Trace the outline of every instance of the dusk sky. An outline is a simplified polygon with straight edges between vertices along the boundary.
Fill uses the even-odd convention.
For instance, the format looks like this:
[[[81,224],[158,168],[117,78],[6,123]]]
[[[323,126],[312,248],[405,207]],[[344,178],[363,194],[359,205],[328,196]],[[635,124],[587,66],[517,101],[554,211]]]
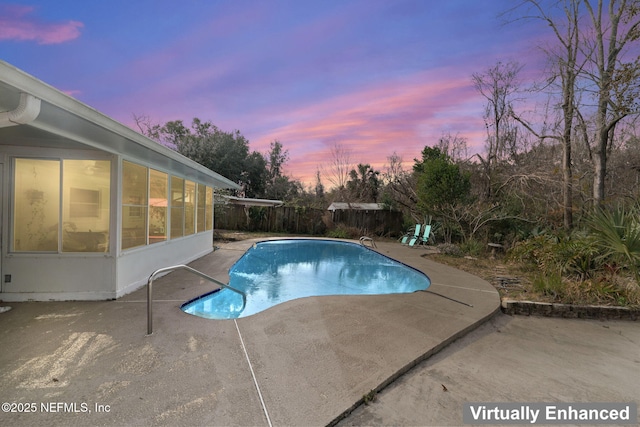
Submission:
[[[133,115],[149,117],[155,124],[180,119],[188,126],[194,116],[228,131],[239,130],[249,141],[251,150],[267,153],[271,141],[278,139],[291,156],[284,173],[310,184],[317,168],[329,165],[331,148],[337,143],[349,149],[353,163],[368,163],[380,171],[395,150],[409,169],[424,147],[433,145],[445,131],[467,138],[472,152],[481,151],[486,134],[482,116],[485,102],[472,85],[471,76],[501,61],[516,60],[524,65],[523,76],[538,76],[543,62],[536,46],[545,27],[536,21],[505,24],[499,15],[515,5],[514,0],[318,1],[195,1],[129,0],[123,1],[46,0],[0,2],[0,58],[134,129]]]

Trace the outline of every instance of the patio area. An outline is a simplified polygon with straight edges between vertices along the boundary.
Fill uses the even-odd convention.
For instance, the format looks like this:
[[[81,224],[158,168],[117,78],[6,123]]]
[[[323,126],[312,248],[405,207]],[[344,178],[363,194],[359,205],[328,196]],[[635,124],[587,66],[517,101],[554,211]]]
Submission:
[[[457,270],[423,259],[420,251],[391,243],[380,243],[377,250],[426,272],[432,280],[431,291],[472,304],[472,308],[428,292],[377,296],[316,297],[294,300],[249,317],[232,321],[214,321],[187,315],[178,308],[183,302],[212,289],[212,284],[184,271],[177,271],[154,281],[154,334],[146,336],[146,292],[144,288],[115,301],[89,302],[31,302],[10,304],[13,310],[1,315],[3,349],[0,354],[3,402],[37,403],[37,413],[0,413],[0,423],[16,425],[270,425],[326,425],[358,403],[367,393],[384,385],[494,314],[499,308],[498,294],[486,281]],[[189,265],[226,283],[228,268],[255,242],[251,240],[224,244],[214,252]],[[43,412],[40,404],[54,402],[77,404],[77,411]]]
[[[146,292],[144,288],[116,301],[86,302],[39,302],[11,303],[12,310],[0,315],[1,334],[0,369],[3,402],[15,402],[16,412],[0,412],[1,425],[202,425],[275,426],[340,424],[345,425],[406,425],[461,424],[463,396],[486,396],[485,401],[508,400],[508,395],[491,393],[496,373],[487,368],[487,358],[508,360],[507,371],[517,385],[522,383],[511,370],[518,370],[517,359],[503,356],[502,348],[476,346],[488,336],[498,335],[509,316],[498,315],[500,301],[496,291],[489,283],[469,274],[422,258],[423,251],[380,241],[378,251],[426,272],[432,280],[431,291],[399,295],[320,297],[306,298],[288,302],[247,318],[223,321],[208,320],[185,314],[179,308],[182,303],[212,289],[212,284],[184,271],[177,271],[154,281],[154,334],[147,336]],[[226,243],[217,250],[189,265],[226,283],[228,269],[256,240]],[[453,371],[425,377],[424,369],[432,369],[449,349],[459,371],[471,368],[470,383],[451,383]],[[640,363],[637,358],[640,336],[627,336],[621,349],[627,364],[618,361],[614,373]],[[397,379],[371,406],[364,406],[342,421],[341,416],[357,407],[372,390],[380,390]],[[481,335],[470,342],[471,353],[460,346],[464,339],[448,345],[484,323]],[[638,388],[619,374],[621,391],[614,398],[639,395]],[[413,386],[397,389],[404,381],[431,380],[429,389]],[[531,347],[546,342],[546,331],[540,331]],[[541,392],[530,399],[544,400],[549,395]],[[457,303],[443,296],[466,302],[474,307]],[[440,385],[447,384],[451,391],[444,392]],[[566,400],[571,395],[551,395]],[[436,358],[428,357],[446,347]]]

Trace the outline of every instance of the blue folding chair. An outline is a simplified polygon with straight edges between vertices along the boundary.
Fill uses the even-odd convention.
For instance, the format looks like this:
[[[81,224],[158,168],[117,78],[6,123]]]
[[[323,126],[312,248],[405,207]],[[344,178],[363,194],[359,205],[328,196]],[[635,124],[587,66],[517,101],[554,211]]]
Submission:
[[[430,239],[431,233],[431,224],[425,224],[424,226],[424,230],[421,237],[420,236],[420,240],[419,244],[427,245]]]
[[[400,240],[402,245],[408,245],[413,246],[415,243],[414,239],[418,238],[420,235],[421,224],[417,224],[416,226],[411,229],[407,230],[409,231],[403,235]]]

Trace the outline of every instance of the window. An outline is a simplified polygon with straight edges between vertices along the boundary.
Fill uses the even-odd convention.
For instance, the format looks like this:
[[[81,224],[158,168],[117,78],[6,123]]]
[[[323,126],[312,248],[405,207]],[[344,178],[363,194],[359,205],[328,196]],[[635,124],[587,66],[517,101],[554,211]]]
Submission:
[[[209,187],[206,187],[206,230],[213,230],[213,188]]]
[[[60,160],[24,159],[15,159],[14,166],[13,221],[13,250],[18,252],[27,251],[58,251],[58,237],[60,214]]]
[[[168,174],[151,169],[150,171],[149,208],[149,244],[167,240],[167,221],[168,199]]]
[[[212,211],[213,207],[213,190],[207,186],[123,160],[122,203],[123,207],[122,230],[122,249],[130,248],[165,241],[213,229]],[[85,194],[85,198],[90,198],[90,194]]]
[[[108,252],[110,213],[110,198],[111,162],[107,160],[63,160],[63,216],[62,239],[62,250],[66,252]]]
[[[197,221],[197,232],[205,231],[205,221],[206,215],[205,217],[206,197],[206,186],[201,184],[197,184],[197,213],[196,217]]]
[[[195,233],[195,208],[196,204],[195,183],[191,181],[185,181],[184,206],[185,204],[185,235],[190,235]]]
[[[147,241],[147,212],[148,200],[147,196],[148,186],[148,170],[146,167],[132,163],[127,161],[123,161],[122,184],[122,249],[145,245]]]
[[[14,163],[12,250],[18,252],[99,252],[108,251],[110,207],[111,162],[107,160],[53,160],[17,158]]]
[[[184,236],[184,179],[173,176],[171,178],[171,231],[170,235],[172,239]]]

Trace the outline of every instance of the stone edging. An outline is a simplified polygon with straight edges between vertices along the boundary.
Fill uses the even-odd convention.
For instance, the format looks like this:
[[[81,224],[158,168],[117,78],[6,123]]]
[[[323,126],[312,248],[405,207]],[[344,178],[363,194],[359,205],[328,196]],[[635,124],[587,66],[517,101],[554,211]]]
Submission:
[[[587,306],[553,303],[549,303],[526,301],[519,301],[506,298],[502,298],[501,303],[501,309],[503,313],[511,315],[519,315],[570,318],[593,319],[624,320],[630,320],[635,321],[640,320],[640,310],[625,307],[605,306]]]

